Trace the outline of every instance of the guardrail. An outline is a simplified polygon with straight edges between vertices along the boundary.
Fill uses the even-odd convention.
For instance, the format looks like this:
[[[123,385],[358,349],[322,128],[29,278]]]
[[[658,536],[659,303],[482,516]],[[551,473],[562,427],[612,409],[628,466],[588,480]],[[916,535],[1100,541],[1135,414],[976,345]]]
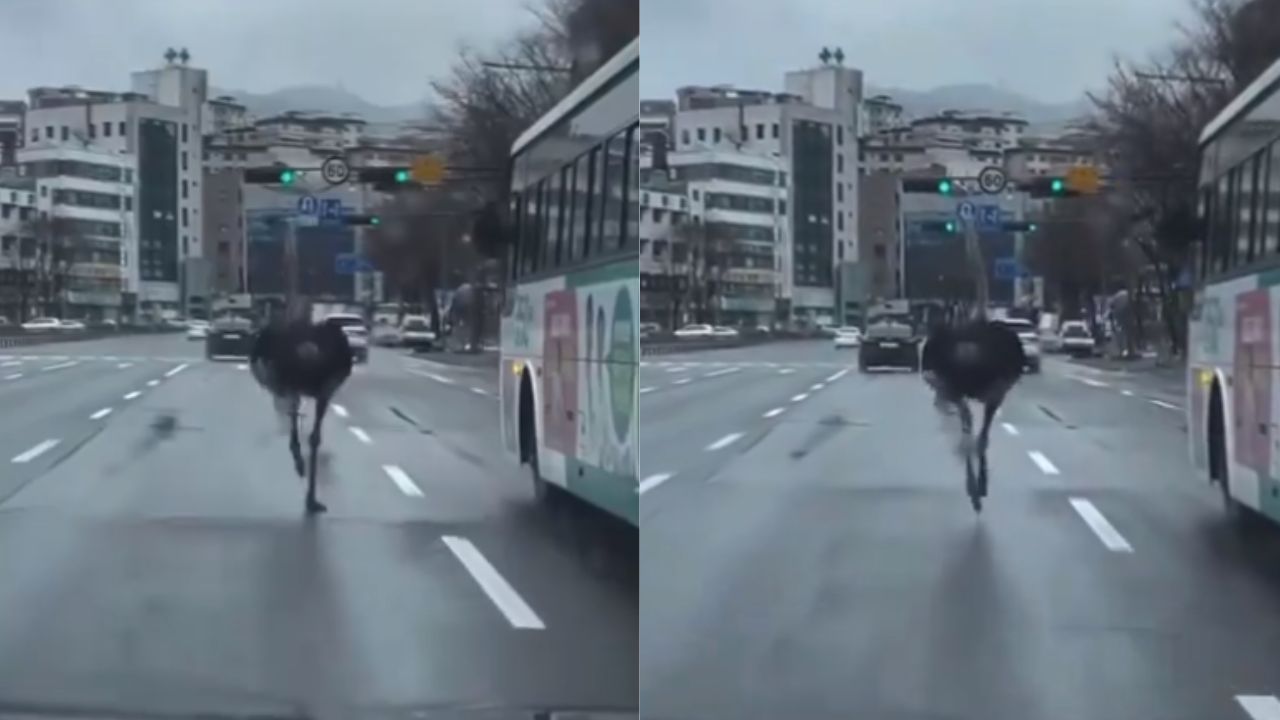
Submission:
[[[139,335],[173,334],[183,331],[177,328],[150,328],[88,329],[80,331],[27,331],[20,328],[0,328],[0,349],[55,343],[60,343]]]

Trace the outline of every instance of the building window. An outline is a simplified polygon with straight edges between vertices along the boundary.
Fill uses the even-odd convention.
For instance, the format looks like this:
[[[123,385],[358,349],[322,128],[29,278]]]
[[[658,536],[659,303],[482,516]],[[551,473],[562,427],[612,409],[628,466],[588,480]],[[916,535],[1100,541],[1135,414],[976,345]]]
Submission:
[[[184,179],[181,182],[181,199],[188,199],[189,187],[188,180]]]
[[[61,141],[66,142],[69,140],[69,126],[61,126]]]
[[[124,196],[124,210],[131,212],[133,208],[132,205],[132,198],[129,196]]]
[[[105,122],[102,124],[103,132],[103,137],[112,137],[112,126],[110,122]]]
[[[779,123],[772,123],[772,138],[777,140],[780,136],[780,127]]]
[[[756,139],[763,140],[765,136],[765,123],[758,123],[756,126]]]
[[[189,216],[187,207],[181,207],[181,215],[182,227],[187,228],[189,225]]]
[[[40,188],[40,193],[41,197],[48,197],[48,186],[42,185]]]
[[[181,126],[181,142],[185,143],[189,142],[188,126],[185,122]]]
[[[188,170],[188,154],[185,150],[181,154],[181,168],[184,172]]]
[[[118,132],[121,137],[127,136],[127,124],[124,120],[118,123]]]
[[[52,140],[54,137],[54,130],[53,126],[45,126],[46,134],[45,132],[46,139]]]
[[[681,132],[681,145],[688,145],[690,142],[690,135],[688,129],[683,129]]]
[[[844,161],[842,153],[838,153],[836,157],[837,159],[837,173],[844,173]]]
[[[837,129],[837,145],[843,145],[844,139],[843,126],[838,125],[836,129]]]
[[[699,143],[702,143],[706,141],[706,129],[702,127],[698,127],[696,131],[697,138]]]

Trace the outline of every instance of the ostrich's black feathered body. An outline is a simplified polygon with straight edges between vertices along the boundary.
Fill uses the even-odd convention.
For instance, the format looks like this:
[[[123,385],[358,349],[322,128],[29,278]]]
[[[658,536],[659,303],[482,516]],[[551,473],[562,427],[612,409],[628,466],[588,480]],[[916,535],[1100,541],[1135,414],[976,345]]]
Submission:
[[[261,385],[278,398],[307,397],[330,397],[351,375],[353,364],[351,347],[343,329],[334,325],[296,321],[288,323],[279,323],[266,326],[256,336],[250,355],[250,363],[254,376]]]
[[[1011,328],[997,321],[970,321],[958,327],[940,326],[932,330],[923,349],[921,364],[922,370],[933,374],[941,384],[941,390],[951,396],[988,401],[996,391],[1001,395],[1020,379],[1026,363],[1026,356],[1018,336]]]
[[[327,508],[316,499],[316,463],[323,419],[332,397],[352,373],[353,359],[350,344],[341,327],[325,323],[315,324],[304,321],[269,324],[256,335],[250,355],[250,367],[257,382],[270,392],[278,407],[290,415],[290,448],[297,474],[308,479],[306,506],[309,513],[322,512]],[[310,462],[308,468],[303,461],[297,427],[300,402],[304,396],[315,400],[315,415],[309,440]]]

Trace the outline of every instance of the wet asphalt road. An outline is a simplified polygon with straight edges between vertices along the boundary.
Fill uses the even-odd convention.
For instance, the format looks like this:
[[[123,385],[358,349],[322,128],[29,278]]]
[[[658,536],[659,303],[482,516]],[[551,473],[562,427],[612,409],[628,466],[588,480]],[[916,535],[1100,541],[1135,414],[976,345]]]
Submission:
[[[637,572],[615,536],[566,506],[551,514],[532,508],[527,478],[499,449],[495,369],[446,366],[377,349],[340,392],[325,426],[320,493],[331,511],[314,521],[303,516],[303,484],[292,472],[284,426],[242,363],[204,361],[199,344],[167,336],[124,338],[0,350],[0,709],[31,705],[100,713],[280,713],[343,718],[478,707],[508,709],[574,707],[635,709],[637,692]]]
[[[953,450],[956,430],[933,411],[931,397],[917,374],[858,374],[851,351],[836,351],[825,341],[647,358],[641,372],[642,464],[641,704],[645,718],[875,718],[879,720],[1219,720],[1280,717],[1280,663],[1280,536],[1274,529],[1243,533],[1226,521],[1216,492],[1189,471],[1180,385],[1176,381],[1100,371],[1053,359],[1013,391],[993,430],[990,452],[991,496],[979,517],[964,497],[962,463]]]

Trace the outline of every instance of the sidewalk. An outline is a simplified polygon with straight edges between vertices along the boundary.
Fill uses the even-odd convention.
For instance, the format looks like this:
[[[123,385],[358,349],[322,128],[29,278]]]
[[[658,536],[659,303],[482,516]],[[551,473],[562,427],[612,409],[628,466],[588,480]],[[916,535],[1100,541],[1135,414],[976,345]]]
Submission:
[[[495,350],[486,349],[478,353],[471,353],[448,350],[419,353],[410,353],[408,357],[452,366],[487,369],[493,369],[497,367],[499,360],[499,353]]]
[[[1186,368],[1185,361],[1178,359],[1159,363],[1155,358],[1143,357],[1130,360],[1124,360],[1104,358],[1076,358],[1066,359],[1067,364],[1119,375],[1136,382],[1150,382],[1168,391],[1173,391],[1180,394],[1184,391],[1186,379]]]

